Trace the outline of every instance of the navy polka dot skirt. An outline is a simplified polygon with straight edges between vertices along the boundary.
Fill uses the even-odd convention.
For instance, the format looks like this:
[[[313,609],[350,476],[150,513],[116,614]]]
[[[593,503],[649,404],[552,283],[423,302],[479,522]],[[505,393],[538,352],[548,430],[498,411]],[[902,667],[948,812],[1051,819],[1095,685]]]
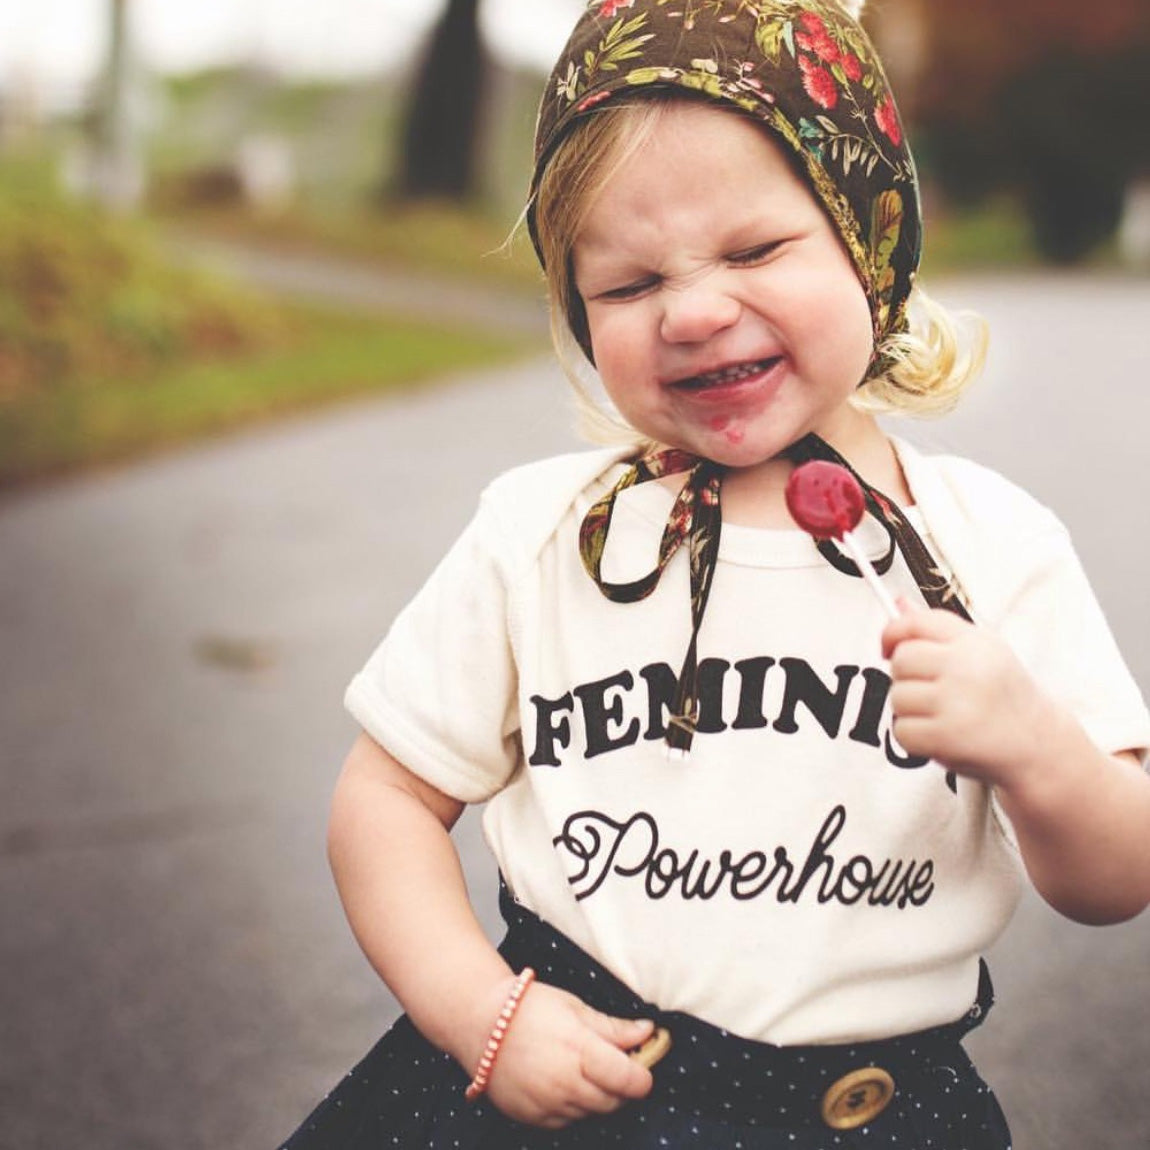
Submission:
[[[605,1150],[609,1148],[718,1150],[1010,1150],[1010,1135],[1000,1107],[959,1043],[983,1019],[994,998],[985,965],[977,1000],[966,1016],[953,1024],[884,1041],[844,1046],[777,1047],[742,1039],[687,1015],[659,1011],[639,998],[573,943],[502,892],[501,903],[510,930],[500,949],[514,969],[533,965],[541,980],[571,991],[597,1009],[617,1016],[651,1018],[672,1033],[672,1051],[654,1068],[655,1087],[649,1096],[609,1116],[584,1119],[556,1133],[507,1120],[485,1097],[472,1104],[463,1099],[469,1076],[450,1058],[426,1042],[404,1016],[305,1121],[280,1150]]]

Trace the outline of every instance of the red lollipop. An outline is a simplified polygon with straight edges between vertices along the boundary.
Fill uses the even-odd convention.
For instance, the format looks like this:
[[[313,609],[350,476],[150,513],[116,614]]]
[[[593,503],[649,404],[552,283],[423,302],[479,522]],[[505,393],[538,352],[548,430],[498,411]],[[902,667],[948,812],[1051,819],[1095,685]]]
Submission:
[[[795,468],[788,481],[785,493],[787,507],[798,525],[817,539],[835,539],[841,541],[890,617],[895,619],[900,612],[853,533],[863,516],[865,504],[862,488],[852,473],[841,465],[822,460],[813,460]]]
[[[788,509],[798,525],[817,539],[841,539],[858,525],[864,513],[864,497],[861,487],[849,470],[837,464],[821,460],[813,460],[798,467],[792,472],[786,487],[785,496]]]

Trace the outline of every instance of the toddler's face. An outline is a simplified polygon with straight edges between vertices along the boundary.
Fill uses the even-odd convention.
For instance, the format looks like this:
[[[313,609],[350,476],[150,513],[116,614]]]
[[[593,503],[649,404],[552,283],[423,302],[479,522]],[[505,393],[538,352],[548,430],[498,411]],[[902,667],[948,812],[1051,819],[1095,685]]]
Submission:
[[[646,436],[734,467],[749,467],[768,459],[808,432],[817,432],[847,455],[864,419],[847,402],[869,366],[873,345],[871,316],[860,280],[828,217],[767,132],[731,112],[686,102],[669,106],[644,144],[612,177],[590,211],[574,245],[575,282],[586,309],[596,364],[608,394],[629,423]]]

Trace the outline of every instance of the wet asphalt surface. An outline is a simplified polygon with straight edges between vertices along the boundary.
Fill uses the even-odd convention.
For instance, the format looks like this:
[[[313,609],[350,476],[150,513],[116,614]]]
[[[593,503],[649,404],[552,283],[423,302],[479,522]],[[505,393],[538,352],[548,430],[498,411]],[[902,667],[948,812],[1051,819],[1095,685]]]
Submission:
[[[479,486],[510,464],[574,446],[563,380],[547,361],[535,361],[393,400],[360,402],[132,466],[3,496],[0,513],[0,1150],[272,1150],[394,1017],[395,1004],[367,968],[346,930],[323,856],[329,790],[355,729],[340,707],[343,686],[470,514]],[[1038,278],[952,282],[940,295],[982,309],[997,331],[988,378],[952,418],[900,428],[928,447],[961,451],[1006,471],[1056,508],[1068,523],[1136,677],[1150,689],[1150,628],[1146,627],[1144,431],[1150,424],[1150,280]],[[1144,1150],[1150,1143],[1150,916],[1102,931],[1071,925],[1031,900],[992,957],[1000,1005],[970,1045],[1013,1120],[1018,1150]],[[473,889],[494,935],[493,875],[470,814],[458,834]]]

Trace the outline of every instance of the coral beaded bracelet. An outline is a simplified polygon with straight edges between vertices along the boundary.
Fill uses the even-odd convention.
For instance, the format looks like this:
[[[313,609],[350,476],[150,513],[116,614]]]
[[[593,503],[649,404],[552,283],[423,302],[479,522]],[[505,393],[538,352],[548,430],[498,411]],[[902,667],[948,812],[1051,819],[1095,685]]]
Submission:
[[[524,994],[535,978],[535,971],[527,966],[519,975],[494,1025],[477,1068],[474,1078],[465,1091],[465,1098],[469,1101],[473,1101],[485,1092],[488,1083],[507,1031]]]

